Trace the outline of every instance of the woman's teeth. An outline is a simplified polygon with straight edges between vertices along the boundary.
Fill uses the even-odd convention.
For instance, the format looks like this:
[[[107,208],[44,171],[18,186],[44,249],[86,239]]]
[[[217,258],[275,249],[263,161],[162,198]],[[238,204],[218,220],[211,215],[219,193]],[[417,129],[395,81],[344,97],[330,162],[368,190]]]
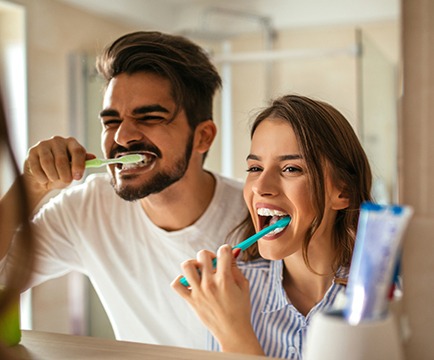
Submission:
[[[285,227],[281,228],[277,228],[267,234],[266,236],[269,236],[277,234],[283,231]]]
[[[285,216],[289,215],[281,211],[267,208],[258,208],[257,210],[257,214],[261,216],[278,216],[283,217],[281,216]]]
[[[257,210],[257,214],[263,217],[267,217],[267,218],[263,225],[266,227],[271,225],[275,223],[281,218],[287,216],[288,216],[288,214],[278,210],[267,208],[258,208]],[[286,228],[284,227],[280,228],[277,228],[269,233],[267,236],[273,235],[277,234],[281,232]]]

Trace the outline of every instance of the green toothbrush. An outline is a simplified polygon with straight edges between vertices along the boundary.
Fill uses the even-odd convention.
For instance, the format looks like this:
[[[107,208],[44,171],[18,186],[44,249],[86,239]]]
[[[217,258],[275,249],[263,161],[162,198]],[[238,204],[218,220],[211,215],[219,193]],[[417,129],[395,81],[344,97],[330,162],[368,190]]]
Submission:
[[[128,155],[122,156],[118,158],[108,159],[100,159],[96,158],[96,159],[87,160],[85,163],[85,167],[88,168],[95,168],[100,167],[106,165],[118,163],[127,164],[136,163],[144,160],[146,156],[139,154],[130,154]]]

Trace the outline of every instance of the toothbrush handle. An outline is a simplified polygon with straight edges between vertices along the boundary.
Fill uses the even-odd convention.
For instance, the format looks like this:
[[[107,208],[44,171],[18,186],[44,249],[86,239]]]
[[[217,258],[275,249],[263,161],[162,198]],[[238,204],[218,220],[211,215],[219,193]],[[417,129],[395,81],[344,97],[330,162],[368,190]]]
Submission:
[[[97,168],[102,166],[105,165],[105,162],[100,159],[96,158],[95,159],[87,160],[85,163],[85,167],[88,168]]]

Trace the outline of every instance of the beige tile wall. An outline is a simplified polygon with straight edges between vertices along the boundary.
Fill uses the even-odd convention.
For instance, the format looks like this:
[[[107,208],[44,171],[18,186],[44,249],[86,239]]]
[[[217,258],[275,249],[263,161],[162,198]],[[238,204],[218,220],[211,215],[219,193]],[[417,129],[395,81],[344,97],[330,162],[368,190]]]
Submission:
[[[434,2],[430,0],[418,0],[410,1],[402,0],[403,18],[402,16],[403,31],[402,35],[403,53],[404,95],[402,101],[401,145],[400,150],[401,199],[405,203],[412,205],[415,211],[405,242],[403,267],[404,275],[404,304],[410,327],[410,339],[406,348],[407,359],[434,359],[434,309],[433,305],[434,295],[434,193],[433,189],[434,181],[434,85],[434,24],[433,20]]]

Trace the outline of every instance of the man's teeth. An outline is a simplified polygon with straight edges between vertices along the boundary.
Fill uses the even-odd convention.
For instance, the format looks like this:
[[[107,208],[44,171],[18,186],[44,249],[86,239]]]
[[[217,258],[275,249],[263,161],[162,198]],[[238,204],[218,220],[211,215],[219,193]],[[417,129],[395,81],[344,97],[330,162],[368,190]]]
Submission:
[[[148,165],[149,161],[146,159],[140,162],[127,164],[122,164],[122,170],[126,170],[131,169],[143,167],[147,165]]]

